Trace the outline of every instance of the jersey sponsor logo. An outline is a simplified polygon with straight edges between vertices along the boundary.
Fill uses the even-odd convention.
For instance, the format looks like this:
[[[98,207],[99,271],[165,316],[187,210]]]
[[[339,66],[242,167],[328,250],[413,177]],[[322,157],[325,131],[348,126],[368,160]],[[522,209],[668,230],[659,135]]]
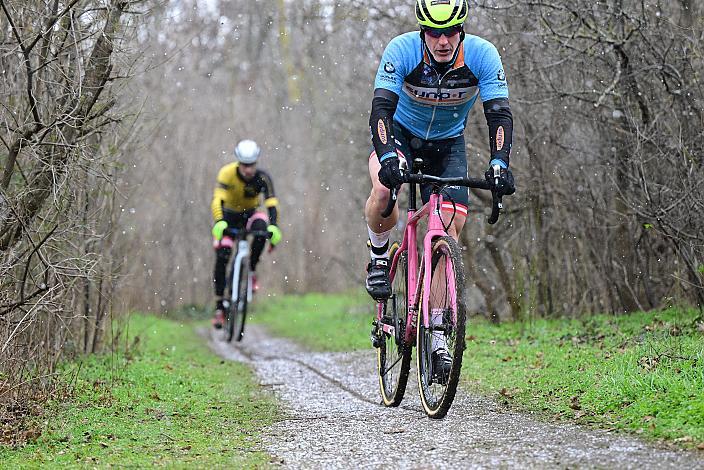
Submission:
[[[395,76],[384,75],[380,75],[379,78],[380,81],[387,82],[394,84],[396,84],[396,80]]]
[[[384,71],[389,74],[391,74],[395,73],[396,70],[394,65],[390,62],[386,62],[384,65]]]
[[[497,79],[500,81],[504,81],[506,80],[506,76],[504,70],[502,69],[500,69],[497,74]]]
[[[499,126],[496,133],[496,150],[500,152],[503,148],[505,139],[504,138],[504,130],[503,126]]]
[[[404,91],[414,100],[422,103],[438,105],[457,105],[466,103],[472,99],[478,92],[478,87],[453,88],[455,89],[418,87],[405,82]]]
[[[437,74],[431,67],[426,64],[423,64],[422,75],[421,73],[420,81],[422,85],[432,85],[437,79]]]
[[[388,142],[386,127],[382,119],[378,119],[377,129],[380,141],[385,146]]]

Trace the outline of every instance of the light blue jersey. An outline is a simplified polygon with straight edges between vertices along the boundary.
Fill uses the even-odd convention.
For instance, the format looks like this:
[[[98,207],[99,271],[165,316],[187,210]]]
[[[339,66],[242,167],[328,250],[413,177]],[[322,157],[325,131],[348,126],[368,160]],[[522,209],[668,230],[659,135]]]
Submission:
[[[461,135],[465,128],[469,111],[479,95],[483,102],[499,98],[508,98],[508,88],[504,71],[498,51],[490,42],[473,35],[467,35],[459,48],[456,59],[449,70],[441,75],[431,66],[431,62],[418,31],[403,34],[393,39],[384,51],[375,80],[375,88],[382,88],[393,92],[400,97],[393,119],[417,137],[427,140],[447,139]]]

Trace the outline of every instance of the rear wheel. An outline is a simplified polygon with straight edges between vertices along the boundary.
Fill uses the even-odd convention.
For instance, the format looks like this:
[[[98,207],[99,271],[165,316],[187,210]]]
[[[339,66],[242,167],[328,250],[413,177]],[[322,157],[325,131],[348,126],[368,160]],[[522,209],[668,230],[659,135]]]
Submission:
[[[248,303],[249,277],[249,261],[246,257],[241,260],[239,272],[239,277],[237,285],[238,292],[236,304],[231,306],[231,310],[234,316],[233,327],[234,332],[233,337],[236,341],[241,341],[243,337],[244,327],[247,313]]]
[[[463,352],[465,348],[465,322],[466,316],[465,305],[464,276],[460,250],[457,242],[448,235],[435,240],[432,247],[431,266],[426,267],[425,275],[430,275],[430,292],[423,291],[423,301],[427,295],[429,326],[425,327],[422,320],[423,315],[419,315],[417,334],[417,371],[421,401],[424,409],[430,418],[444,418],[455,396],[460,374]],[[434,371],[433,352],[446,349],[452,361],[448,374],[444,368],[440,367]]]
[[[380,390],[384,404],[391,407],[399,405],[403,399],[408,379],[411,357],[411,346],[404,343],[407,313],[407,273],[408,265],[406,251],[400,255],[392,280],[392,295],[383,305],[382,324],[378,326],[382,341],[377,349]],[[395,254],[396,249],[391,252],[391,260]]]

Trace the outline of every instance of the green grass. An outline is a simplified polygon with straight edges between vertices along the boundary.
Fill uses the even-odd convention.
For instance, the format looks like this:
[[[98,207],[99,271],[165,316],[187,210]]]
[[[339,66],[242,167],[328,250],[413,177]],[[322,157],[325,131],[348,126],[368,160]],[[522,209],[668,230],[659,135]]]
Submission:
[[[248,368],[241,364],[221,360],[207,349],[204,341],[196,336],[193,323],[184,324],[153,317],[133,316],[129,325],[129,344],[139,337],[138,345],[121,357],[95,356],[84,360],[77,376],[74,391],[67,399],[51,402],[41,422],[37,423],[43,431],[36,441],[18,449],[0,448],[0,461],[4,468],[47,468],[128,466],[133,467],[166,466],[172,468],[214,467],[221,468],[268,466],[269,457],[260,450],[260,430],[275,419],[277,410],[271,398],[264,396],[255,384]]]
[[[467,327],[468,345],[462,371],[465,380],[475,389],[518,407],[601,427],[625,430],[655,438],[663,438],[690,445],[701,445],[704,441],[704,333],[701,326],[695,323],[698,312],[672,309],[666,311],[618,316],[606,315],[591,317],[583,321],[569,320],[541,320],[528,323],[493,325],[483,322],[473,322]]]
[[[293,339],[311,349],[318,351],[345,351],[370,348],[370,339],[371,323],[374,317],[374,304],[365,292],[351,292],[351,293],[331,295],[314,293],[298,296],[280,296],[258,299],[253,311],[252,321],[265,325],[272,334]]]

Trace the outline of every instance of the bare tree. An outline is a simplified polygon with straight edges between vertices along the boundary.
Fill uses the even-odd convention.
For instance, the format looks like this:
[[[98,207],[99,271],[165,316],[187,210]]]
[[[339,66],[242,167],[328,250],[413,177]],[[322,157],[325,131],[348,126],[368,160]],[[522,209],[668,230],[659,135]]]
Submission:
[[[26,396],[33,386],[50,384],[50,375],[58,358],[65,351],[88,352],[96,350],[104,320],[110,312],[112,290],[117,270],[113,249],[114,226],[119,214],[114,183],[119,167],[120,148],[126,141],[119,127],[126,115],[119,101],[118,77],[129,74],[129,55],[116,62],[123,38],[126,13],[136,12],[142,2],[123,0],[74,0],[66,2],[55,0],[0,0],[0,61],[3,77],[0,93],[0,144],[4,149],[0,157],[0,369],[9,379],[0,381],[0,403]]]
[[[509,79],[516,129],[513,163],[520,191],[506,203],[509,210],[496,229],[483,224],[481,195],[474,193],[473,217],[465,232],[466,264],[474,269],[473,306],[494,318],[604,311],[622,312],[668,304],[672,298],[701,304],[701,190],[699,84],[696,72],[701,62],[701,30],[696,1],[646,6],[634,1],[571,2],[527,0],[516,2],[477,2],[466,31],[491,39],[501,51]],[[285,242],[261,268],[271,291],[335,290],[361,284],[366,247],[361,207],[369,189],[365,166],[369,149],[367,123],[373,78],[383,47],[395,35],[415,28],[412,7],[394,2],[304,0],[299,2],[185,0],[169,3],[150,18],[140,37],[155,68],[140,78],[138,88],[151,122],[145,146],[133,154],[123,230],[133,234],[128,278],[121,295],[128,303],[152,309],[168,309],[180,303],[206,303],[211,295],[212,250],[210,245],[208,204],[218,168],[232,159],[232,149],[239,138],[252,137],[265,147],[262,165],[272,173],[282,205],[281,220]],[[468,148],[471,173],[480,175],[487,163],[486,126],[480,110],[470,114]]]

